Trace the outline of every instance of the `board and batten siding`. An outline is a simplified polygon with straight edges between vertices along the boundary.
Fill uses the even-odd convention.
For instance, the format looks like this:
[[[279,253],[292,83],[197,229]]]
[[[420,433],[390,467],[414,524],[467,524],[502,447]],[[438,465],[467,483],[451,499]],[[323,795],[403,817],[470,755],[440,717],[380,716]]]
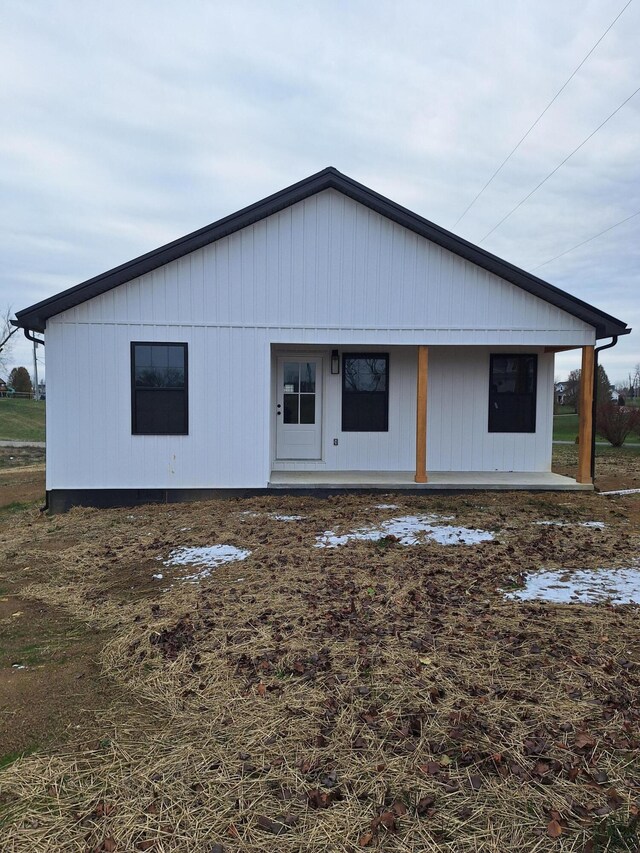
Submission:
[[[394,344],[513,344],[582,346],[594,342],[594,327],[413,233],[334,190],[327,190],[220,240],[64,312],[50,322],[197,325],[252,327],[274,330],[274,340],[292,341],[290,330],[299,330],[309,342],[326,342],[342,332],[378,331],[395,335]]]
[[[157,488],[264,487],[272,466],[273,398],[271,365],[274,350],[282,346],[340,348],[394,347],[390,389],[399,423],[385,438],[368,434],[341,435],[335,452],[331,440],[340,416],[336,378],[328,376],[323,462],[328,470],[411,470],[415,459],[415,344],[430,344],[428,467],[440,470],[547,470],[551,441],[543,405],[551,405],[553,358],[539,373],[538,417],[541,430],[535,437],[486,436],[488,354],[491,348],[541,350],[546,346],[581,346],[595,343],[595,329],[584,322],[392,222],[334,190],[328,190],[51,318],[47,324],[47,488]],[[189,346],[189,436],[131,436],[130,344],[130,340],[187,342]],[[454,402],[466,412],[455,427],[447,424],[445,412]],[[468,390],[458,397],[460,383]]]
[[[536,433],[489,433],[488,426],[490,352],[500,352],[497,348],[454,348],[431,348],[429,354],[429,378],[427,416],[427,469],[433,471],[550,471],[552,446],[554,355],[538,351],[536,411]],[[510,352],[534,352],[532,348],[509,348]]]
[[[550,471],[553,421],[553,389],[554,355],[535,348],[510,347],[509,352],[538,352],[536,415],[536,433],[488,433],[490,354],[505,351],[498,347],[430,347],[427,417],[427,467],[429,471]],[[330,349],[310,347],[305,352],[323,356],[325,372],[323,391],[323,459],[317,462],[273,461],[273,470],[384,471],[412,471],[415,465],[416,351],[414,347],[390,347],[369,346],[368,351],[389,352],[389,432],[341,433],[341,376],[332,376],[329,371]],[[298,354],[299,348],[276,348],[273,353],[272,374],[272,399],[275,399],[275,368],[277,355]],[[275,460],[275,437],[272,431],[271,458]]]
[[[47,431],[47,489],[72,488],[167,488],[257,487],[266,485],[270,471],[269,435],[270,395],[270,350],[263,331],[218,329],[213,334],[202,327],[144,326],[112,324],[91,326],[54,323],[47,327],[48,368]],[[187,342],[189,349],[189,435],[131,435],[131,391],[130,340]]]
[[[381,347],[368,344],[366,348],[367,352],[389,352],[389,405],[388,432],[342,432],[341,421],[342,375],[330,375],[330,348],[308,348],[305,352],[324,356],[322,431],[323,437],[323,459],[317,462],[273,461],[273,470],[383,471],[410,471],[415,463],[416,354],[415,347]],[[297,347],[273,347],[272,399],[275,399],[276,360],[279,355],[296,354],[301,350]],[[272,433],[271,453],[275,461],[275,429]],[[343,351],[362,350],[362,347],[346,346]]]

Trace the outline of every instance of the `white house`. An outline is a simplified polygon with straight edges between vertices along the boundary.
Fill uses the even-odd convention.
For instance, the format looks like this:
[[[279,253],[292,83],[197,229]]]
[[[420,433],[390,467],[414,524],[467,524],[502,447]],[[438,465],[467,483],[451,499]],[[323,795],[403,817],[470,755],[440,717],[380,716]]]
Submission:
[[[579,347],[583,349],[583,399],[589,402],[595,340],[629,333],[624,323],[427,221],[330,167],[215,223],[17,313],[17,322],[29,337],[44,332],[47,346],[47,495],[52,511],[78,504],[105,505],[217,495],[220,490],[256,491],[279,488],[591,488],[589,405],[583,405],[581,466],[576,480],[551,474],[554,352]]]

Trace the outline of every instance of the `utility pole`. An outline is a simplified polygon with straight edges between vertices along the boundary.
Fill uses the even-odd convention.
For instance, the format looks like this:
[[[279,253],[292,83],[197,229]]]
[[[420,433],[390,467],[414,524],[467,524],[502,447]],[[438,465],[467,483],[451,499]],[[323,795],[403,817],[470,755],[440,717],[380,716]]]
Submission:
[[[33,345],[33,352],[34,374],[34,379],[35,383],[34,390],[34,398],[37,402],[40,398],[38,379],[37,360],[37,344],[34,340]]]

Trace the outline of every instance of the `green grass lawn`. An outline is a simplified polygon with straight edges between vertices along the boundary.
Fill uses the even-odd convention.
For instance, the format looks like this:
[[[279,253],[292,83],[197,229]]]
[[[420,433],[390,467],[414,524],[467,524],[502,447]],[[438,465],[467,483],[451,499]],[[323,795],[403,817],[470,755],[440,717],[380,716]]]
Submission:
[[[553,437],[553,441],[575,441],[579,427],[579,416],[573,412],[569,414],[558,414],[554,416]],[[640,439],[637,434],[631,433],[627,438],[625,443],[638,443]],[[602,437],[596,434],[596,439],[600,441],[605,441]]]
[[[569,414],[560,414],[554,416],[553,434],[553,440],[557,440],[574,441],[578,433],[578,428],[579,416],[574,413]]]
[[[45,441],[45,402],[23,399],[0,398],[0,440]]]

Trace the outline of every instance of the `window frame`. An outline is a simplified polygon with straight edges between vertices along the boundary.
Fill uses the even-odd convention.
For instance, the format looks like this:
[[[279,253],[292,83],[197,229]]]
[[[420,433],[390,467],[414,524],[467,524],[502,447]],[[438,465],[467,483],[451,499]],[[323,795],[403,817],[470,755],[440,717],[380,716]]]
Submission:
[[[131,435],[152,436],[189,435],[189,395],[188,390],[189,384],[188,379],[189,375],[188,368],[188,343],[172,341],[130,341],[130,348],[131,407]],[[169,388],[165,387],[137,389],[135,381],[135,350],[136,346],[163,347],[182,347],[184,355],[184,388]],[[184,403],[184,414],[185,430],[178,432],[167,432],[163,431],[143,432],[137,429],[137,390],[154,391],[152,390],[176,392],[183,395]]]
[[[532,352],[498,352],[490,353],[488,401],[488,433],[493,434],[536,434],[537,408],[538,362],[538,353]],[[510,428],[506,429],[492,425],[492,404],[495,392],[492,392],[494,363],[494,359],[533,359],[533,390],[526,394],[531,397],[531,409],[530,422],[521,428],[514,428],[510,423]],[[513,392],[506,392],[497,396],[511,397],[524,395]]]
[[[389,432],[389,380],[390,376],[389,372],[390,360],[388,352],[342,352],[342,359],[341,418],[341,428],[342,432],[355,433],[376,433]],[[384,392],[376,392],[385,396],[385,412],[384,427],[372,429],[357,429],[345,427],[345,395],[351,394],[356,397],[358,392],[351,392],[346,389],[346,376],[345,363],[347,359],[357,359],[355,358],[363,359],[372,358],[385,361],[386,387]]]

